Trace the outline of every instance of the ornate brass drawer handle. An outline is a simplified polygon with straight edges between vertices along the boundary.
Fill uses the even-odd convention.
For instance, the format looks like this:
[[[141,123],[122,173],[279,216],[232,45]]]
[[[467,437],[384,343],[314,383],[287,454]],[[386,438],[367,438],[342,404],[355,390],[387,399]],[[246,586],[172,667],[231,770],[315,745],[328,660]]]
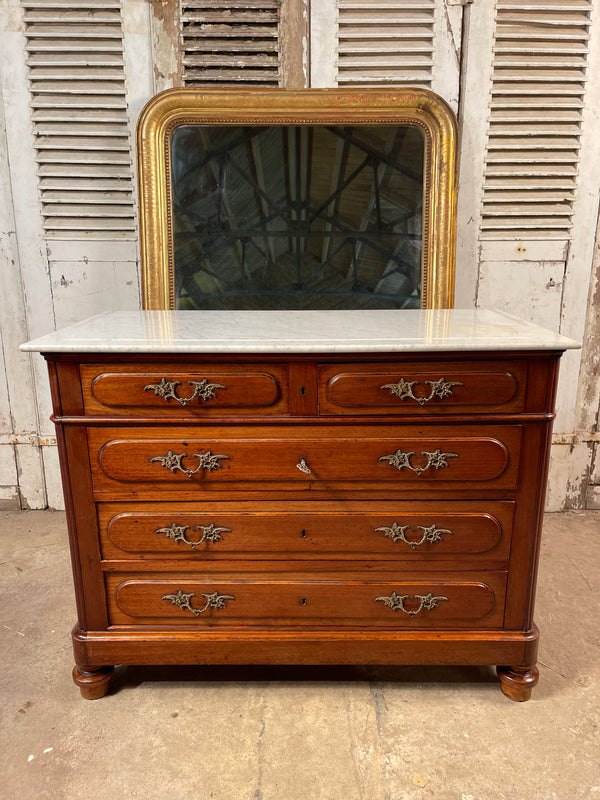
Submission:
[[[191,600],[195,595],[195,593],[185,593],[180,589],[174,594],[167,594],[162,597],[163,600],[169,601],[181,609],[187,609],[197,616],[212,608],[219,609],[226,607],[228,600],[235,600],[235,596],[226,594],[220,594],[216,591],[212,593],[201,593],[206,600],[204,607],[200,609],[194,608],[191,604]]]
[[[457,381],[448,381],[443,377],[435,381],[427,380],[423,382],[430,386],[430,391],[428,396],[418,396],[414,394],[413,388],[419,381],[408,381],[401,377],[396,384],[390,383],[378,387],[383,390],[389,390],[392,395],[399,398],[400,400],[411,399],[422,405],[426,404],[435,398],[442,399],[452,396],[454,386],[462,386],[464,383]]]
[[[224,527],[219,527],[212,523],[207,526],[197,525],[194,529],[202,531],[202,537],[196,541],[192,541],[187,538],[185,533],[191,526],[181,526],[173,523],[168,527],[159,528],[155,530],[155,534],[161,534],[177,543],[182,542],[192,548],[196,547],[206,541],[213,543],[223,540],[222,533],[231,531],[231,529]]]
[[[208,401],[216,397],[216,390],[220,389],[225,390],[226,386],[216,383],[211,383],[206,377],[199,381],[188,380],[188,384],[194,388],[192,395],[188,397],[180,397],[177,393],[177,387],[182,383],[179,381],[169,381],[163,376],[158,384],[149,384],[144,387],[144,391],[153,390],[155,394],[168,402],[173,399],[183,406],[189,403],[197,397],[204,401]]]
[[[444,596],[433,596],[431,592],[424,596],[418,595],[414,595],[415,599],[420,601],[417,610],[409,610],[405,608],[404,601],[408,599],[409,595],[402,595],[392,592],[390,596],[382,596],[374,598],[375,602],[382,602],[394,611],[401,610],[410,617],[414,617],[423,611],[431,610],[437,607],[439,602],[445,600],[449,599]]]
[[[396,468],[400,471],[406,468],[419,475],[430,469],[438,470],[449,466],[447,459],[459,456],[455,453],[443,453],[439,448],[432,452],[421,451],[421,455],[426,456],[426,463],[424,467],[414,467],[410,462],[411,457],[415,454],[414,451],[409,452],[405,452],[399,449],[395,453],[383,456],[378,459],[380,461],[387,461],[391,466]]]
[[[165,456],[157,456],[150,458],[150,462],[159,462],[164,468],[168,469],[173,473],[180,471],[189,477],[204,469],[211,471],[216,471],[223,466],[218,462],[223,459],[229,459],[229,456],[224,454],[213,454],[210,450],[205,453],[194,453],[192,456],[198,459],[198,465],[195,469],[191,470],[186,469],[181,463],[183,458],[187,456],[187,453],[176,454],[170,449]]]
[[[420,540],[411,540],[405,537],[406,531],[412,526],[408,525],[400,526],[394,521],[390,527],[381,527],[375,528],[375,532],[381,532],[386,537],[392,539],[393,542],[403,541],[413,549],[425,543],[433,543],[442,541],[442,535],[446,534],[451,535],[454,533],[450,530],[437,528],[436,524],[429,526],[416,526],[422,533]]]

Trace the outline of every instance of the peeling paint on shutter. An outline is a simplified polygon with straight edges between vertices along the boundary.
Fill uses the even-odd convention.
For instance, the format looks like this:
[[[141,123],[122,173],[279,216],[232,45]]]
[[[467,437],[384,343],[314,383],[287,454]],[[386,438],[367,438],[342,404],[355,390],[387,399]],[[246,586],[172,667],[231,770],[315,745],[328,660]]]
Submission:
[[[497,0],[496,29],[482,218],[482,234],[483,238],[568,239],[572,222],[573,204],[579,166],[580,137],[586,78],[587,45],[593,0]]]
[[[205,0],[201,2],[188,2],[181,0],[181,42],[184,86],[221,86],[235,84],[267,86],[278,86],[280,81],[279,32],[280,0],[235,0],[226,4],[220,0]]]
[[[56,0],[25,0],[23,4],[33,120],[44,226],[49,239],[130,239],[136,236],[131,159],[125,90],[120,0],[81,0],[74,4]]]
[[[434,25],[437,0],[338,0],[338,45],[337,80],[339,85],[366,85],[385,84],[431,86],[434,49]]]

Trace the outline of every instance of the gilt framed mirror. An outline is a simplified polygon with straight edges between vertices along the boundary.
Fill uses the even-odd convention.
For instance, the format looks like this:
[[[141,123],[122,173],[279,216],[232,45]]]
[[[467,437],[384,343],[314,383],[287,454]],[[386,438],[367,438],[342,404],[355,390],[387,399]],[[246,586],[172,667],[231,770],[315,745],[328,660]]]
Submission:
[[[333,309],[446,308],[453,306],[456,203],[456,120],[445,102],[430,91],[417,89],[325,90],[179,89],[166,91],[152,99],[139,117],[137,136],[143,304],[146,309]]]

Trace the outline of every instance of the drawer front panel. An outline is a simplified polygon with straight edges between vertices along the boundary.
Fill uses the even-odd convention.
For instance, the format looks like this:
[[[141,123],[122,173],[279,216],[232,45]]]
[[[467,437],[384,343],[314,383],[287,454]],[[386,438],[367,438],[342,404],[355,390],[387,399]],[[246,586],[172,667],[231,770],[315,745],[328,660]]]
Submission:
[[[100,504],[99,511],[103,556],[107,559],[142,558],[175,558],[202,562],[226,558],[261,559],[302,559],[329,558],[399,559],[419,562],[437,560],[459,555],[478,560],[508,558],[514,506],[513,502],[488,502],[484,507],[475,503],[423,503],[416,510],[413,504],[385,503],[369,506],[360,511],[296,509],[272,511],[238,511],[236,504],[185,506],[169,504],[154,504],[153,510],[123,510],[123,506]]]
[[[109,617],[111,624],[176,624],[206,627],[267,626],[375,626],[385,628],[434,628],[501,627],[503,619],[506,572],[489,572],[484,576],[463,574],[446,580],[421,578],[409,581],[320,580],[213,580],[182,576],[137,577],[114,574],[106,577],[109,600]]]
[[[370,434],[353,429],[351,439],[334,430],[319,437],[279,438],[276,434],[268,438],[264,428],[254,436],[231,438],[231,430],[226,435],[214,437],[207,431],[200,436],[197,429],[183,440],[180,430],[171,438],[166,430],[164,437],[149,429],[142,432],[113,429],[89,429],[95,489],[109,488],[117,482],[132,487],[151,483],[157,488],[201,486],[206,489],[223,485],[232,488],[251,488],[256,491],[269,486],[286,486],[327,489],[334,485],[356,485],[363,482],[400,486],[450,484],[492,485],[497,488],[514,488],[516,484],[521,433],[520,426],[473,426],[468,429],[455,428],[450,437],[437,428],[384,430]]]
[[[275,365],[185,366],[177,367],[165,364],[152,367],[81,365],[85,411],[90,414],[122,414],[143,413],[150,416],[197,415],[202,416],[288,414],[288,374],[286,366]]]
[[[527,372],[526,362],[512,361],[491,363],[479,362],[417,363],[346,365],[324,365],[319,368],[319,410],[321,414],[342,415],[383,414],[443,414],[471,412],[518,412],[524,409]]]

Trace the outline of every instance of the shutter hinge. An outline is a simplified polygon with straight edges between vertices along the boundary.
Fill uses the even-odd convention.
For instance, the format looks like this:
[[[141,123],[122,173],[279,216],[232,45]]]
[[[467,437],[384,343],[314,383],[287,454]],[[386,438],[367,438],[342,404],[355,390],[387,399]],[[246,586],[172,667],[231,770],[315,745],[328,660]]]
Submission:
[[[449,6],[464,6],[470,4],[471,4],[475,1],[473,0],[446,0],[446,4]]]

